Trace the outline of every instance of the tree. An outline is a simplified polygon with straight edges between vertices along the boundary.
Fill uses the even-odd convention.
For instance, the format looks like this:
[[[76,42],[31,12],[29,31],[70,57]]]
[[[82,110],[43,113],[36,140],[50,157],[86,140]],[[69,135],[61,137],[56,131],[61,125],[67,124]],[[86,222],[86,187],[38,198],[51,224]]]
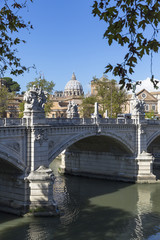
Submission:
[[[153,110],[150,112],[146,112],[145,114],[145,118],[152,119],[153,119],[155,115]]]
[[[106,110],[107,110],[109,118],[110,117],[116,117],[117,115],[118,114],[122,112],[122,106],[127,100],[127,95],[125,90],[123,89],[122,91],[120,88],[117,84],[115,80],[110,80],[105,76],[104,76],[100,79],[94,77],[92,81],[92,86],[94,86],[96,91],[95,96],[91,96],[86,99],[84,99],[82,105],[84,109],[83,114],[84,117],[86,117],[86,113],[89,113],[90,116],[91,108],[92,110],[92,114],[94,111],[94,103],[97,102],[99,103],[99,112],[103,117]]]
[[[22,0],[24,1],[16,0],[1,0],[0,15],[0,75],[3,75],[6,70],[10,71],[10,74],[17,75],[21,74],[28,69],[24,66],[21,63],[21,59],[17,57],[17,51],[16,47],[21,43],[25,43],[25,40],[19,38],[18,35],[19,31],[23,29],[27,29],[28,30],[33,28],[30,22],[25,23],[23,19],[20,15],[20,10],[21,10],[26,7],[27,2],[32,2],[32,0]]]
[[[41,78],[41,75],[40,78],[36,78],[35,81],[29,82],[26,87],[27,87],[27,91],[28,90],[35,85],[37,87],[41,87],[43,91],[46,91],[48,93],[47,102],[46,102],[44,110],[45,110],[45,114],[47,115],[51,110],[51,108],[53,103],[50,98],[50,96],[53,92],[53,89],[55,85],[53,81],[48,81],[44,78],[45,77]]]
[[[5,81],[5,85],[8,89],[9,92],[19,92],[20,90],[20,85],[15,81],[13,81],[13,79],[9,77],[4,77],[3,80]]]
[[[113,1],[109,0],[97,0],[99,1],[94,1],[92,13],[94,16],[98,16],[100,20],[104,20],[107,25],[106,30],[104,34],[104,38],[108,39],[108,44],[112,45],[113,41],[117,42],[121,46],[127,46],[128,50],[125,54],[122,63],[118,63],[114,66],[109,63],[106,67],[105,73],[108,73],[110,71],[116,76],[120,77],[120,82],[122,89],[125,85],[127,89],[132,89],[132,80],[131,76],[134,72],[134,68],[140,59],[141,61],[145,54],[151,55],[151,80],[156,88],[158,81],[154,80],[154,76],[152,72],[152,56],[153,52],[157,53],[159,49],[160,45],[159,37],[160,13],[160,6],[159,1],[155,0],[118,0]],[[150,30],[153,33],[149,34]]]
[[[23,115],[24,110],[24,106],[25,102],[23,100],[21,103],[20,101],[19,108],[19,118],[23,118],[23,117],[24,113]]]
[[[53,89],[55,85],[53,81],[48,81],[44,78],[45,77],[41,78],[41,75],[40,78],[37,78],[33,81],[28,83],[26,87],[27,87],[27,91],[28,90],[35,85],[37,87],[41,87],[44,92],[45,90],[48,94],[52,94],[53,93]]]
[[[96,101],[96,97],[94,96],[88,96],[90,97],[83,98],[82,104],[80,106],[80,114],[81,116],[86,118],[90,118],[92,113],[94,112],[94,105]]]
[[[9,101],[9,100],[13,98],[14,94],[13,93],[9,93],[7,88],[5,87],[7,86],[1,86],[0,91],[0,117],[2,118],[6,116],[6,111],[8,107]]]

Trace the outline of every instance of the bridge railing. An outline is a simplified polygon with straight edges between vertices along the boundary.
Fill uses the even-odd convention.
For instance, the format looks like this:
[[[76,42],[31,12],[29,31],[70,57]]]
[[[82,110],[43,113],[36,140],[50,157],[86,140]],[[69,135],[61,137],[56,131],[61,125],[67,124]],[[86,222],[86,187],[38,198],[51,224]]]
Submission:
[[[146,119],[147,124],[155,125],[159,125],[160,124],[160,120],[156,120],[152,119],[154,120],[150,119]]]
[[[107,118],[100,118],[99,120],[98,118],[98,123],[103,124],[116,124],[116,119],[110,118],[111,119]]]
[[[66,118],[46,118],[45,120],[46,124],[51,125],[57,125],[55,124],[60,125],[64,125],[64,124],[68,125],[72,125],[76,123],[77,123],[77,124],[81,122],[79,120],[81,119],[76,119],[72,118],[74,119]]]
[[[0,118],[0,126],[4,126],[4,119],[2,118]]]
[[[96,123],[94,121],[94,119],[90,119],[78,118],[71,118],[73,119],[67,118],[47,118],[46,120],[46,124],[51,125],[88,125]]]
[[[110,118],[112,119],[106,118],[101,118],[97,119],[93,118],[71,118],[73,119],[65,118],[48,118],[44,120],[47,125],[84,125],[101,124],[130,124],[134,123],[132,119],[116,119]]]
[[[97,119],[95,118],[61,118],[46,118],[44,119],[40,119],[34,120],[34,125],[49,125],[53,126],[60,125],[62,126],[63,125],[67,126],[72,125],[85,125],[102,124],[133,124],[134,122],[134,120],[130,119],[124,119],[102,118]]]
[[[67,118],[43,118],[45,119],[40,119],[34,120],[33,124],[36,125],[49,125],[54,126],[59,125],[63,126],[76,125],[85,125],[104,124],[135,124],[135,120],[133,119],[125,119],[101,118],[97,119],[93,118],[71,118],[73,119]],[[0,127],[6,126],[24,126],[28,125],[28,123],[27,119],[23,118],[0,118]],[[141,122],[143,125],[143,123],[151,125],[160,125],[160,120],[156,120],[146,119]]]
[[[101,124],[115,124],[117,123],[117,119],[104,119],[104,118],[96,120],[95,118],[75,118],[71,119],[67,118],[61,118],[57,119],[53,118],[49,118],[47,119],[46,120],[46,124],[53,125],[89,125],[98,124],[96,123]],[[121,122],[124,123],[126,122]]]
[[[0,118],[0,126],[7,126],[5,127],[10,126],[22,126],[26,124],[26,119],[22,118]]]

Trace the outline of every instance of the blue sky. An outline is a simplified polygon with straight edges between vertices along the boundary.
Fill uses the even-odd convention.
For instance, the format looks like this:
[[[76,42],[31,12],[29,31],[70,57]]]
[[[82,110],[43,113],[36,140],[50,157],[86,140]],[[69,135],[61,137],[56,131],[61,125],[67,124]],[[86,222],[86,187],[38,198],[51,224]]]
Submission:
[[[96,18],[91,15],[93,0],[60,0],[33,0],[33,3],[29,3],[27,9],[23,10],[23,18],[30,20],[34,28],[30,33],[26,31],[21,32],[20,37],[25,39],[28,42],[18,47],[19,52],[18,55],[22,58],[22,63],[28,66],[35,64],[38,71],[30,70],[30,72],[18,77],[13,77],[13,79],[19,83],[21,87],[21,91],[25,91],[27,83],[34,80],[40,73],[49,81],[54,81],[55,85],[55,90],[64,90],[65,85],[71,78],[73,72],[75,72],[77,78],[81,83],[86,94],[90,89],[89,84],[93,77],[93,76],[100,77],[102,76],[106,65],[110,62],[114,64],[123,60],[124,49],[115,44],[112,46],[108,46],[107,40],[103,39],[103,34],[105,30],[105,23]],[[150,76],[150,57],[146,57],[138,65],[133,76],[133,80],[143,80]],[[160,79],[160,59],[159,54],[154,54],[153,65],[153,71],[156,79]],[[108,74],[109,79],[114,78],[111,74]]]

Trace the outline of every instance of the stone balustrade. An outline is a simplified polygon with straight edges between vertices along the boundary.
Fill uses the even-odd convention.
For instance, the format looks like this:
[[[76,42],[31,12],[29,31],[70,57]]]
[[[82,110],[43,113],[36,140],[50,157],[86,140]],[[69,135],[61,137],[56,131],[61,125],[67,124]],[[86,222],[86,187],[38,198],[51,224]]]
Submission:
[[[33,125],[49,125],[53,126],[62,125],[68,126],[67,125],[71,126],[72,125],[84,125],[103,124],[135,124],[135,120],[133,119],[128,119],[108,118],[99,118],[98,120],[93,118],[50,118],[45,118],[43,119],[34,119]],[[21,118],[0,118],[0,127],[19,126],[27,126],[30,121],[26,121],[29,119]],[[154,125],[160,125],[160,120],[145,119],[141,122],[143,122],[143,124]]]

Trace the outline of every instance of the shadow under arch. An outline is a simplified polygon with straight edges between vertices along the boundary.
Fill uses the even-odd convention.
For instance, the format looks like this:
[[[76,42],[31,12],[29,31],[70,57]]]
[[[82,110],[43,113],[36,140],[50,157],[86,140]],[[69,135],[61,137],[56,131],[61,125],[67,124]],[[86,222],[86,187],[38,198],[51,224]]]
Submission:
[[[28,182],[24,181],[24,171],[20,165],[12,163],[12,161],[8,161],[4,156],[3,160],[1,157],[5,154],[0,154],[0,189],[1,189],[0,194],[0,211],[11,213],[18,215],[22,215],[25,213],[26,207],[26,201],[29,201],[29,193]]]
[[[67,148],[74,144],[75,143],[81,140],[85,139],[89,137],[95,137],[95,136],[99,137],[103,136],[108,137],[115,140],[118,143],[125,149],[128,154],[133,155],[134,153],[134,148],[133,150],[129,143],[120,137],[115,134],[113,134],[104,132],[102,133],[97,133],[99,134],[91,133],[85,133],[79,134],[68,139],[67,140],[65,143],[63,143],[58,147],[52,151],[51,152],[49,156],[48,161],[49,164],[63,151]]]
[[[160,130],[156,132],[151,135],[147,142],[147,150],[149,148],[152,143],[152,141],[153,143],[155,139],[156,140],[159,136],[160,138]]]
[[[157,132],[153,134],[152,134],[147,143],[147,152],[152,154],[154,158],[153,165],[153,173],[156,177],[157,180],[160,180],[160,131]]]
[[[16,178],[16,177],[21,175],[24,172],[23,169],[22,169],[8,161],[7,162],[4,158],[3,160],[0,156],[0,175],[3,174],[9,174]]]
[[[5,146],[2,144],[0,144],[0,164],[2,160],[3,161],[4,161],[12,166],[18,170],[23,172],[25,168],[25,166],[20,160],[19,154],[15,150]]]

